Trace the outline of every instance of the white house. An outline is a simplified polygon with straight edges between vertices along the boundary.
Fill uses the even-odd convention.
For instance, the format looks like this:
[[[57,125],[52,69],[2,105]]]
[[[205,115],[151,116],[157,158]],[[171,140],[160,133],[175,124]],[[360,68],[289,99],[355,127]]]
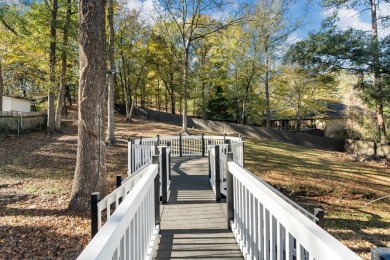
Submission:
[[[27,100],[14,98],[7,97],[3,96],[2,103],[2,111],[10,111],[27,112],[31,112],[31,102]]]

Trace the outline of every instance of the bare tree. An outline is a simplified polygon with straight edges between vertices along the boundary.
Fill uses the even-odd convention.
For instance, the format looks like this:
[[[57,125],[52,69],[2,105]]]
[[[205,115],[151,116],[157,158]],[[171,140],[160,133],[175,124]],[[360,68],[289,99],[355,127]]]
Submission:
[[[173,53],[176,57],[177,61],[181,64],[183,72],[183,109],[182,114],[183,118],[182,125],[182,131],[188,133],[187,122],[187,116],[188,106],[187,102],[188,96],[190,57],[190,52],[193,46],[193,43],[199,39],[203,38],[236,23],[241,20],[237,13],[228,20],[224,20],[222,16],[220,21],[212,19],[204,19],[206,15],[210,15],[211,13],[220,11],[226,6],[231,4],[226,1],[210,0],[160,0],[155,8],[161,18],[162,22],[161,30],[168,41],[172,41],[169,37],[170,34],[168,21],[172,21],[179,32],[181,43],[181,57],[178,57]],[[162,9],[157,7],[161,5]]]
[[[76,210],[86,210],[89,205],[89,198],[91,193],[95,191],[105,193],[106,189],[106,148],[103,136],[104,128],[104,123],[102,119],[102,111],[103,109],[101,100],[104,95],[106,69],[105,36],[105,0],[79,0],[79,34],[78,38],[79,42],[80,70],[79,97],[79,111],[78,113],[79,119],[77,157],[71,200],[69,205],[69,209]]]

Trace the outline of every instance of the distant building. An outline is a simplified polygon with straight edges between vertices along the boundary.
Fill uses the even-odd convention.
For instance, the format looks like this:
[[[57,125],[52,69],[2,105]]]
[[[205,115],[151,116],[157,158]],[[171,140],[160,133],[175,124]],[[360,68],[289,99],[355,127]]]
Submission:
[[[271,120],[271,123],[274,128],[278,128],[291,130],[296,131],[303,133],[322,136],[329,137],[335,137],[335,133],[345,130],[350,123],[351,115],[347,111],[352,109],[358,114],[363,114],[364,110],[363,108],[352,106],[353,107],[340,103],[326,103],[326,109],[318,112],[314,114],[310,114],[303,118],[298,119],[294,118],[279,119]]]
[[[8,97],[3,96],[2,103],[2,111],[8,111],[27,112],[31,112],[31,101],[25,99],[21,99]]]

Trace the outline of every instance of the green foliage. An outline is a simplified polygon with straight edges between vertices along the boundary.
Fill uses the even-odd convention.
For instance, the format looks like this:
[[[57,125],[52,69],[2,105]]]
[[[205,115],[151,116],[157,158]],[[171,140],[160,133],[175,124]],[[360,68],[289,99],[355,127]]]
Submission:
[[[216,93],[211,96],[207,106],[206,115],[207,119],[213,120],[220,121],[234,122],[234,105],[230,99],[223,93],[222,87],[218,86],[216,88]]]

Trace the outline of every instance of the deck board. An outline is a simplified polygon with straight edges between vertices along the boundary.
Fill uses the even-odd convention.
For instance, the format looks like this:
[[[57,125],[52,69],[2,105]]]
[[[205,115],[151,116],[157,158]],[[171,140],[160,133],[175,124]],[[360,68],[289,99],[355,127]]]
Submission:
[[[227,226],[226,213],[226,207],[225,203],[216,203],[215,196],[208,181],[208,163],[207,158],[172,158],[172,183],[168,203],[161,206],[161,229],[159,245],[155,255],[155,259],[243,259],[242,255],[233,235]]]

